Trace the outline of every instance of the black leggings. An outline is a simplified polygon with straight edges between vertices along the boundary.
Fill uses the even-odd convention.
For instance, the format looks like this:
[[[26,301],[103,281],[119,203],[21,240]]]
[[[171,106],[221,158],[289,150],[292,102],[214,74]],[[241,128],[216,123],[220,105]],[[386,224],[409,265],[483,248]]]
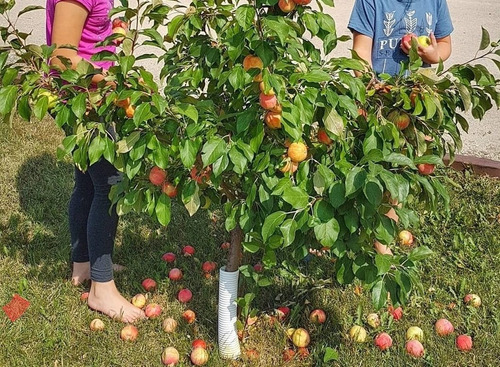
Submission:
[[[71,236],[72,262],[90,262],[90,273],[92,281],[105,282],[113,280],[112,256],[118,220],[115,207],[111,208],[111,202],[108,197],[111,185],[120,181],[121,175],[112,164],[103,159],[90,166],[85,173],[75,167],[75,184],[69,205],[69,224]]]

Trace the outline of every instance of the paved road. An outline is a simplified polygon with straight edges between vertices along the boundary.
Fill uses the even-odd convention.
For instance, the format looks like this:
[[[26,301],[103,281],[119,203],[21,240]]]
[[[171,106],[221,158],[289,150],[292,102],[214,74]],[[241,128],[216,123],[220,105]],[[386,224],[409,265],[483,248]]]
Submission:
[[[472,58],[480,42],[482,25],[489,30],[493,39],[500,39],[500,0],[484,0],[480,1],[470,0],[448,0],[450,11],[455,29],[453,36],[453,54],[446,64],[461,63],[467,61]],[[495,110],[488,113],[483,121],[470,121],[470,132],[463,135],[464,145],[461,153],[500,160],[500,111]],[[18,26],[28,30],[35,30],[32,39],[32,43],[43,43],[45,35],[44,30],[44,14],[42,10],[24,15]],[[354,0],[335,0],[336,7],[327,11],[336,19],[338,34],[349,34],[347,24]],[[18,0],[17,8],[23,8],[28,5],[44,5],[44,0]],[[349,55],[350,43],[344,43],[337,49],[338,55]],[[489,64],[490,70],[496,69],[493,64]],[[500,77],[500,73],[496,70],[496,74]]]

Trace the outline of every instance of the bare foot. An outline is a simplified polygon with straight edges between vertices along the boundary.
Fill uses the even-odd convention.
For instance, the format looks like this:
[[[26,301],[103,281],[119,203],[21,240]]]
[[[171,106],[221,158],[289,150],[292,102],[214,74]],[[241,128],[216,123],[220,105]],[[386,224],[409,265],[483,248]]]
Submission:
[[[100,312],[114,319],[117,319],[126,323],[131,323],[140,319],[145,318],[144,312],[133,305],[120,294],[113,280],[106,282],[100,282],[92,281],[88,299],[88,306],[92,309]]]
[[[72,272],[71,283],[75,286],[81,285],[84,281],[90,280],[90,262],[73,262],[73,267]]]
[[[393,254],[391,250],[388,246],[384,245],[378,241],[376,240],[375,239],[374,245],[375,251],[380,254],[383,255],[390,255],[392,256]]]
[[[71,283],[75,286],[78,286],[82,284],[86,281],[90,280],[90,262],[83,262],[81,263],[77,262],[73,262],[73,270],[71,279]],[[113,264],[113,272],[119,272],[123,271],[127,268],[125,266],[118,264]]]

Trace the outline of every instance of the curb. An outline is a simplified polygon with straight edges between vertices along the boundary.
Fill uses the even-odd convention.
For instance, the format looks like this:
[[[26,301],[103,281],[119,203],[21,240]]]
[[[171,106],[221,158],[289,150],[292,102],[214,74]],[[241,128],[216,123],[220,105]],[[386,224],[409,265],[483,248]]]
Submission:
[[[487,175],[491,177],[500,178],[500,162],[490,159],[471,156],[455,155],[455,159],[451,165],[449,165],[450,161],[449,157],[450,156],[446,155],[443,160],[445,164],[458,171],[462,171],[468,168],[471,168],[475,174],[482,175]]]

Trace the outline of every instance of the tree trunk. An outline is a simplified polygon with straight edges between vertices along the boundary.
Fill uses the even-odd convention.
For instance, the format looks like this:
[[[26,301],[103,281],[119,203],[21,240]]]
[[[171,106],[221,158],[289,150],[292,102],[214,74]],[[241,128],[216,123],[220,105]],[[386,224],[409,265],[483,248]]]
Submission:
[[[231,244],[229,249],[228,258],[228,262],[226,266],[226,271],[231,272],[237,271],[239,269],[240,263],[242,256],[242,249],[243,233],[238,224],[230,233],[231,235]]]

